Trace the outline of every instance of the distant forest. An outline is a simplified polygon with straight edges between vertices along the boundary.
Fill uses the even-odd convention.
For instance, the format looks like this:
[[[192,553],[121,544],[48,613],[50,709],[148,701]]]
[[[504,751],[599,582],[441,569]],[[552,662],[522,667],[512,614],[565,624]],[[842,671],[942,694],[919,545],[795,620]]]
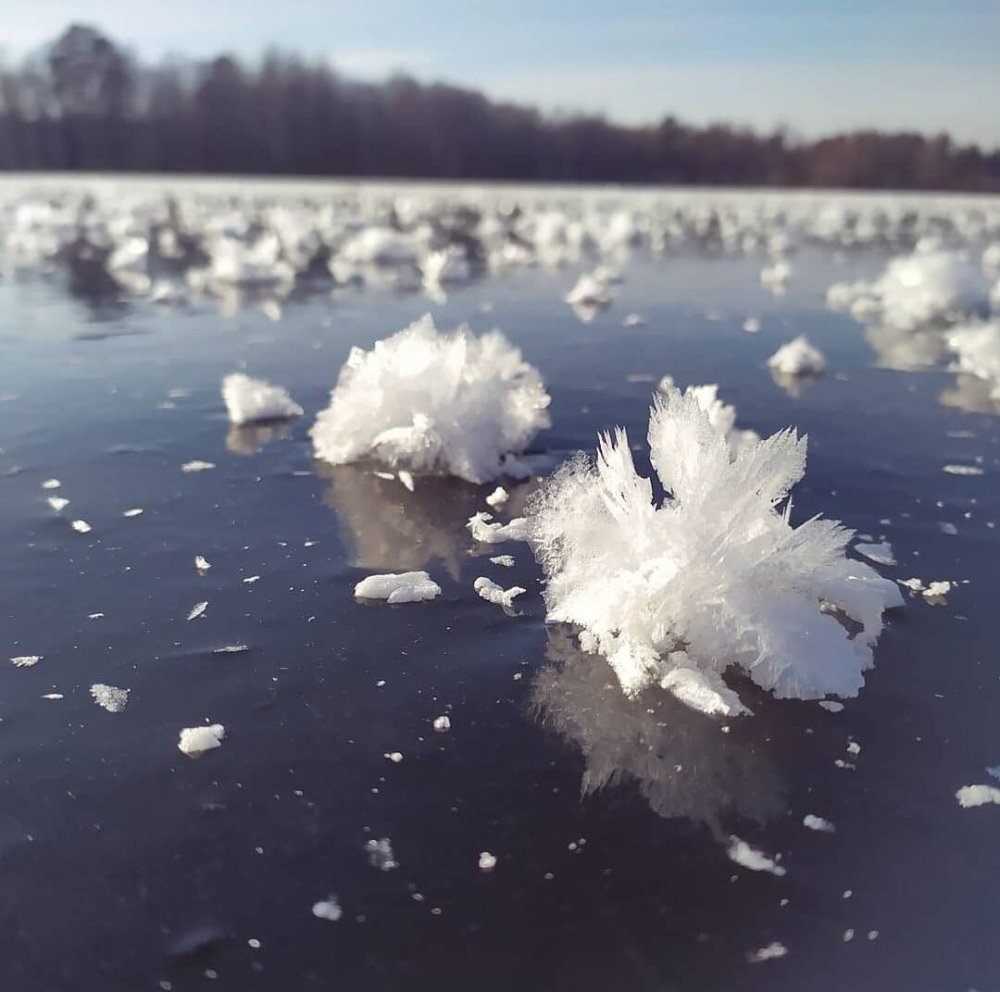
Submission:
[[[15,66],[0,65],[0,170],[67,170],[515,180],[1000,191],[1000,151],[955,146],[947,136],[857,131],[814,141],[795,140],[782,131],[764,135],[728,124],[694,128],[668,116],[656,125],[625,127],[593,115],[552,116],[528,107],[494,101],[473,90],[397,76],[379,85],[346,80],[327,64],[273,52],[251,66],[226,55],[203,62],[138,63],[126,50],[90,27],[75,25],[44,51]]]

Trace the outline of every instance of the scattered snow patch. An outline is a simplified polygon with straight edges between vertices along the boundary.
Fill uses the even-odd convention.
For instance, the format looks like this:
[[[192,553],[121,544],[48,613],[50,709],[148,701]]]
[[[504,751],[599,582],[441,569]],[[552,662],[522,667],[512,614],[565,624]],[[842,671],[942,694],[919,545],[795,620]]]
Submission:
[[[819,816],[812,814],[807,814],[803,820],[803,825],[814,831],[831,833],[835,832],[835,827],[833,823]]]
[[[493,544],[503,543],[507,541],[528,541],[528,522],[526,518],[514,518],[506,524],[488,522],[493,519],[491,514],[480,512],[475,514],[468,520],[467,527],[471,533],[474,540],[482,543]]]
[[[355,597],[365,599],[385,599],[390,604],[396,604],[431,600],[440,595],[441,589],[424,570],[411,572],[379,574],[370,576],[357,583],[354,591]]]

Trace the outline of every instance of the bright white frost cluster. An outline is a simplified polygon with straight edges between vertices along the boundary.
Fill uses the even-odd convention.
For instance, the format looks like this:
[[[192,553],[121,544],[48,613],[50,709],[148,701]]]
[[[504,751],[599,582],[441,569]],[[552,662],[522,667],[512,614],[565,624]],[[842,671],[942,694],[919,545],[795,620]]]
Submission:
[[[768,361],[768,366],[781,375],[794,376],[821,375],[826,369],[826,357],[802,335],[778,348]]]
[[[956,371],[966,373],[984,381],[989,388],[991,400],[1000,404],[1000,318],[985,322],[977,322],[960,325],[952,329],[947,338],[949,347],[956,357],[954,367]]]
[[[844,557],[851,534],[836,522],[814,518],[794,528],[790,522],[789,490],[803,476],[807,444],[790,429],[744,446],[737,454],[703,408],[696,391],[666,387],[652,407],[648,437],[652,463],[668,495],[661,505],[655,503],[651,481],[637,474],[625,430],[602,436],[596,464],[580,454],[556,473],[535,497],[529,518],[531,539],[547,576],[548,620],[580,625],[582,647],[606,656],[627,695],[657,681],[695,709],[732,714],[744,709],[721,675],[730,665],[740,665],[757,684],[781,697],[818,698],[826,694],[855,696],[872,661],[872,647],[882,628],[882,610],[903,603],[898,588],[867,565]],[[853,638],[832,611],[851,617],[862,628]]]
[[[232,373],[222,380],[222,393],[230,421],[237,426],[257,422],[290,418],[301,416],[304,411],[290,396],[285,389],[262,380],[252,378],[242,373]]]
[[[917,250],[911,254],[893,259],[875,282],[839,283],[829,287],[826,301],[831,308],[848,310],[855,318],[863,322],[884,324],[902,330],[912,330],[932,323],[949,321],[988,308],[988,283],[980,268],[960,252],[943,250]]]
[[[498,330],[476,338],[465,325],[449,332],[439,332],[428,314],[390,338],[377,342],[370,352],[354,347],[342,369],[328,408],[320,413],[311,432],[317,456],[335,465],[369,458],[421,472],[443,472],[478,484],[519,468],[517,459],[539,430],[549,426],[548,397],[540,374]]]

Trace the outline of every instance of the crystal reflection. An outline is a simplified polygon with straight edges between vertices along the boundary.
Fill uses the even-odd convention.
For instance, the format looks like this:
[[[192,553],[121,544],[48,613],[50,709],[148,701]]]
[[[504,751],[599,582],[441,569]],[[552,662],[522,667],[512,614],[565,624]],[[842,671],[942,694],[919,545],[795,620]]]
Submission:
[[[607,786],[634,782],[654,812],[665,818],[683,817],[707,825],[720,840],[727,836],[721,825],[727,816],[735,815],[763,823],[784,813],[783,783],[765,751],[722,731],[720,722],[689,709],[663,690],[653,687],[631,700],[622,693],[605,659],[581,651],[565,630],[551,628],[546,652],[548,663],[535,678],[531,700],[539,720],[582,751],[586,766],[580,786],[585,797]]]

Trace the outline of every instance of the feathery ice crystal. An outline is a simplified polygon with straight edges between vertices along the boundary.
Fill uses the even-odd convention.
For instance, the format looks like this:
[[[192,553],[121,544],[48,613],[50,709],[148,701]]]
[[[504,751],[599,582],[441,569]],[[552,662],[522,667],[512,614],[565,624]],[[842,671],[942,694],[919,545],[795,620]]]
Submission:
[[[317,457],[336,465],[371,457],[393,466],[424,472],[444,472],[478,484],[494,479],[516,464],[517,458],[540,429],[549,426],[548,399],[541,376],[499,330],[477,337],[464,325],[451,332],[439,332],[428,314],[408,327],[375,345],[370,352],[354,347],[341,371],[328,408],[319,414],[311,433]]]
[[[794,528],[790,522],[789,490],[803,476],[807,442],[788,429],[735,450],[690,389],[684,393],[669,385],[661,389],[652,409],[648,436],[652,463],[668,496],[657,506],[651,481],[637,474],[625,430],[602,436],[596,464],[581,454],[562,467],[535,496],[529,517],[530,538],[547,576],[547,620],[581,626],[581,647],[606,656],[628,696],[657,681],[689,705],[706,712],[737,713],[745,709],[721,677],[730,664],[743,668],[756,684],[780,697],[819,698],[828,693],[855,696],[872,661],[872,647],[882,629],[882,610],[903,603],[898,588],[867,565],[844,557],[852,533],[833,521],[814,518]],[[862,629],[853,637],[831,611],[852,618]]]

